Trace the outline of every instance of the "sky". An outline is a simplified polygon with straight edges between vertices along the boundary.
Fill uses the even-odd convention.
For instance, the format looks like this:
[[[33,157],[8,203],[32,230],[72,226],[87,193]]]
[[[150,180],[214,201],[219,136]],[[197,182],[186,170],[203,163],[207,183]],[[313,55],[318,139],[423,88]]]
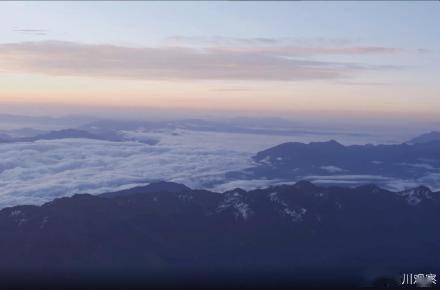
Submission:
[[[128,111],[136,109],[184,110],[198,112],[235,112],[281,116],[301,115],[376,118],[398,118],[416,120],[440,120],[440,110],[440,1],[364,2],[231,2],[124,2],[85,1],[75,2],[31,2],[0,2],[0,111],[21,110],[37,112],[42,106],[59,109],[73,108],[77,111],[102,107]]]

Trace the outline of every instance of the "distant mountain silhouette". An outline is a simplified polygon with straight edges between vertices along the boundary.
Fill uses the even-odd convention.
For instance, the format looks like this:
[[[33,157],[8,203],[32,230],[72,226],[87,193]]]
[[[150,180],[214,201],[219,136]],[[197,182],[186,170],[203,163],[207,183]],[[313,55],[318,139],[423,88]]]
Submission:
[[[368,134],[340,132],[331,132],[327,130],[309,130],[298,127],[298,123],[280,118],[239,118],[212,120],[191,118],[166,121],[146,121],[124,120],[99,120],[91,122],[80,127],[80,129],[86,130],[92,132],[103,130],[136,131],[170,130],[175,130],[180,129],[205,132],[221,132],[243,134],[253,134],[283,136],[296,136],[300,134],[320,135],[335,134],[342,136],[367,136]]]
[[[436,141],[440,141],[440,132],[432,131],[433,132],[426,133],[412,139],[407,142],[409,144],[413,144],[426,143]]]
[[[13,129],[7,131],[7,133],[16,138],[23,137],[31,137],[39,135],[42,135],[48,132],[44,130],[42,130],[26,127],[23,128]]]
[[[144,139],[139,141],[127,137],[115,131],[101,131],[96,133],[92,133],[88,131],[75,129],[62,129],[64,130],[49,131],[51,132],[41,134],[31,137],[12,138],[12,137],[6,139],[0,136],[0,143],[30,142],[33,142],[41,140],[48,140],[71,139],[88,139],[108,141],[117,142],[132,141],[136,141],[147,144],[152,145],[157,144],[158,141],[154,139]]]
[[[231,283],[238,281],[262,286],[266,282],[294,283],[301,282],[318,284],[337,281],[357,285],[369,285],[382,276],[391,277],[406,272],[437,273],[440,268],[440,234],[437,230],[440,217],[440,193],[421,187],[401,192],[391,192],[370,184],[356,188],[320,187],[305,180],[292,185],[283,185],[250,191],[236,189],[222,193],[190,189],[184,185],[164,182],[99,196],[84,194],[58,199],[40,206],[17,206],[0,210],[0,276],[8,281],[22,277],[67,278],[70,284],[79,279],[104,279],[110,283],[121,281],[172,283],[219,281]],[[339,144],[330,143],[332,150],[338,150]]]
[[[231,178],[256,179],[266,178],[271,179],[277,179],[296,180],[305,178],[309,176],[319,178],[319,176],[342,176],[341,180],[345,176],[375,176],[385,179],[407,179],[412,180],[437,173],[440,168],[440,141],[434,141],[426,143],[385,145],[357,145],[345,146],[332,140],[327,142],[312,142],[308,144],[296,142],[284,143],[257,153],[253,158],[255,166],[239,172],[230,172],[226,175]]]
[[[74,138],[95,139],[104,139],[102,138],[104,137],[93,134],[89,133],[90,132],[74,129],[64,129],[62,130],[52,131],[32,137],[22,138],[18,140],[23,141],[29,141],[31,142],[39,140],[54,140],[59,139]]]
[[[1,133],[0,131],[0,143],[6,143],[11,141],[12,139],[13,138],[9,135],[5,133]]]

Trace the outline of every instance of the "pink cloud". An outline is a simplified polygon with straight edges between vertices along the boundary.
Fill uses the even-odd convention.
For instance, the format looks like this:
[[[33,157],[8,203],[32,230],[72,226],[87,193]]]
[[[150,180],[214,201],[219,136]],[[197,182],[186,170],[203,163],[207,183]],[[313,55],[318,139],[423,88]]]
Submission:
[[[283,80],[287,81],[302,80],[346,78],[365,70],[389,68],[351,63],[321,61],[300,59],[303,54],[355,54],[378,53],[392,53],[396,50],[377,47],[327,48],[277,47],[260,48],[252,47],[232,48],[211,47],[200,49],[185,47],[126,47],[110,45],[97,45],[55,41],[42,41],[4,44],[0,44],[0,71],[32,73],[60,76],[78,76],[111,77],[152,80],[189,80],[193,79],[220,80]]]

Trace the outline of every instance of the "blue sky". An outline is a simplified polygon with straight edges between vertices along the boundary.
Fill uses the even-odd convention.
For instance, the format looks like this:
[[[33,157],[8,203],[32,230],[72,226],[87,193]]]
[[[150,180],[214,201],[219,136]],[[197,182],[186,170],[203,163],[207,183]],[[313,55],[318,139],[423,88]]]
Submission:
[[[267,110],[273,113],[284,111],[319,112],[328,110],[336,113],[359,110],[359,102],[365,113],[431,115],[440,114],[440,88],[436,76],[440,75],[440,5],[439,1],[365,2],[208,2],[4,2],[0,3],[0,52],[3,59],[0,63],[4,90],[0,94],[0,102],[21,102],[26,105],[35,102],[117,106],[131,104],[135,106],[207,109],[213,106],[227,110],[240,109]],[[154,52],[144,51],[138,56],[143,60],[141,68],[131,56],[136,53],[133,48],[154,48]],[[161,62],[148,67],[150,59],[159,57],[169,59],[169,63]],[[94,58],[89,63],[84,57],[71,62],[71,54]],[[121,63],[121,66],[104,67],[103,63]],[[102,51],[107,58],[101,60],[97,51]],[[84,71],[75,66],[84,61]],[[120,48],[116,53],[108,44]],[[217,68],[231,65],[230,70]],[[181,49],[170,52],[169,47]],[[52,54],[54,59],[47,63]],[[260,69],[266,72],[256,74]]]
[[[311,2],[198,2],[92,2],[83,1],[79,2],[15,2],[3,3],[0,13],[3,25],[1,38],[2,42],[28,40],[30,35],[21,35],[13,31],[14,27],[33,29],[46,29],[48,34],[33,39],[57,39],[61,40],[123,44],[147,45],[153,42],[160,42],[165,38],[178,35],[191,36],[223,36],[248,38],[257,37],[266,37],[323,38],[370,42],[387,46],[410,47],[417,48],[424,45],[440,50],[440,38],[432,36],[440,34],[439,20],[440,4],[436,1],[411,1],[331,2],[321,1]]]

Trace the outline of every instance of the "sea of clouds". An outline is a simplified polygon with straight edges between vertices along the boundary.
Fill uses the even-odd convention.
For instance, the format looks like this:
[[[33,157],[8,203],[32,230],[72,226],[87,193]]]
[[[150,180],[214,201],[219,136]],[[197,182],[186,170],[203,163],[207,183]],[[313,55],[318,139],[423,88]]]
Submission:
[[[94,194],[128,188],[149,183],[154,180],[166,180],[184,183],[191,187],[204,187],[208,184],[222,179],[225,172],[232,170],[237,170],[251,166],[250,158],[254,152],[286,141],[286,137],[273,137],[269,139],[265,136],[181,131],[183,132],[164,132],[150,133],[147,137],[159,138],[160,143],[154,146],[135,142],[111,142],[95,140],[79,139],[46,140],[42,141],[5,144],[0,144],[0,207],[21,204],[40,204],[57,197],[68,196],[77,193],[89,193]],[[141,139],[148,134],[131,132],[131,134]]]
[[[43,141],[0,144],[0,208],[20,204],[41,204],[58,197],[69,196],[78,193],[96,194],[124,189],[147,184],[153,181],[164,180],[183,183],[190,187],[223,191],[238,187],[249,189],[283,182],[279,180],[226,180],[224,176],[226,172],[244,169],[253,165],[251,157],[257,152],[287,141],[323,141],[331,139],[341,140],[341,136],[323,135],[271,136],[252,134],[244,134],[177,130],[167,131],[150,132],[124,132],[137,140],[153,138],[161,141],[155,145],[149,145],[134,141],[126,142],[113,142],[83,139],[41,140]],[[346,144],[361,143],[366,140],[355,137],[346,136],[342,142]]]

